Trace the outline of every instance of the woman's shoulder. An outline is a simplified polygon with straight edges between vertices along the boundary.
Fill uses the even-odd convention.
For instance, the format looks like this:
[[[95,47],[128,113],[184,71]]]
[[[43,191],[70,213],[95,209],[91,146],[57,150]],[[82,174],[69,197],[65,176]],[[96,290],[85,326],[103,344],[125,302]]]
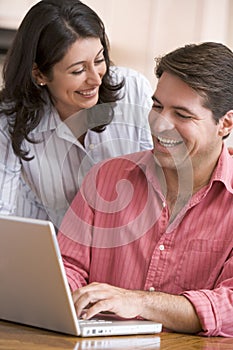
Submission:
[[[1,104],[0,107],[0,129],[5,132],[8,132],[9,124],[9,120],[11,117],[11,121],[14,117],[14,115],[10,116],[7,116],[3,111],[1,108]]]
[[[150,109],[152,102],[151,97],[153,94],[153,90],[147,78],[141,73],[133,69],[125,67],[112,66],[111,69],[112,76],[115,81],[118,81],[124,79],[125,83],[122,92],[123,99],[120,101],[126,103],[136,105],[140,105]]]
[[[116,79],[116,81],[121,80],[122,80],[123,77],[126,81],[131,80],[140,83],[149,84],[149,82],[147,78],[141,73],[131,68],[120,66],[111,66],[110,69],[110,73],[113,79]]]

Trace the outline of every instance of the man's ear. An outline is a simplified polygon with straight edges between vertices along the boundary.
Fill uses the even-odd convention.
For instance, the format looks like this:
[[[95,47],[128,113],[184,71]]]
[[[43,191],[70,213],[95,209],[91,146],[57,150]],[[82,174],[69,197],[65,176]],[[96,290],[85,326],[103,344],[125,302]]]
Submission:
[[[45,76],[41,73],[36,63],[34,63],[33,66],[32,71],[32,75],[35,81],[38,85],[42,86],[46,85],[47,80]]]
[[[233,128],[233,110],[230,110],[220,119],[219,124],[219,134],[221,137],[225,137],[230,134]]]

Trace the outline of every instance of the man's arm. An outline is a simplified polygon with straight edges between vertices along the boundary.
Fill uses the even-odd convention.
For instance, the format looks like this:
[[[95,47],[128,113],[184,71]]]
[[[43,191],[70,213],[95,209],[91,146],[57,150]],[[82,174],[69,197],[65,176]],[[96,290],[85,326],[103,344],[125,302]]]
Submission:
[[[190,301],[183,296],[166,294],[167,293],[140,291],[132,291],[100,283],[93,283],[77,290],[73,294],[73,298],[76,309],[78,315],[88,319],[101,312],[106,311],[111,312],[123,318],[134,318],[139,316],[145,319],[152,320],[162,323],[164,327],[177,332],[194,333],[200,332],[202,328],[198,317],[193,306]]]

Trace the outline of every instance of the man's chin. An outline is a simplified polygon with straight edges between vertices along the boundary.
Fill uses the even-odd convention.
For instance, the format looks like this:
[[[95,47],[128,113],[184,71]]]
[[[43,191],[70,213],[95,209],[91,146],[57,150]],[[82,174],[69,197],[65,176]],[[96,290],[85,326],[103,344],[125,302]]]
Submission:
[[[179,170],[184,169],[188,166],[189,168],[191,164],[190,162],[187,162],[187,158],[185,156],[179,157],[173,157],[170,155],[169,157],[168,155],[164,156],[159,155],[156,153],[154,153],[154,156],[156,164],[162,168],[167,169],[179,171]]]

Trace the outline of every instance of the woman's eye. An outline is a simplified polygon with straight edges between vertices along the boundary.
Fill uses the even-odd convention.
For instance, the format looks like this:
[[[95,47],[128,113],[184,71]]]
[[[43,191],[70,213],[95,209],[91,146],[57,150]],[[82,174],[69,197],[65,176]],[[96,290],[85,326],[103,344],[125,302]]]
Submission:
[[[104,58],[97,59],[95,62],[95,64],[102,64],[100,63],[105,62],[105,58],[103,57]]]
[[[84,69],[80,69],[82,70],[73,71],[72,74],[75,75],[79,75],[83,73],[84,71]]]

